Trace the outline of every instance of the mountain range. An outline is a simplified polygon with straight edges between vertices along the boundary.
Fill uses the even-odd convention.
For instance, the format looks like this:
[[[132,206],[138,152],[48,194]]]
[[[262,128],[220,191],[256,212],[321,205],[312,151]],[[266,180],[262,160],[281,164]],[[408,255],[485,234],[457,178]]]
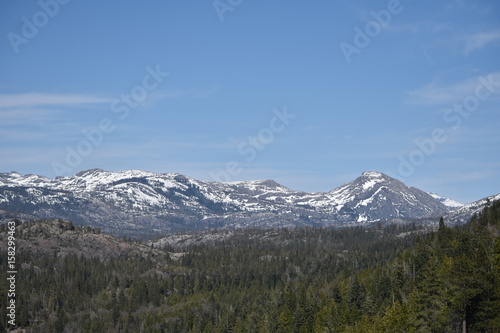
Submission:
[[[23,175],[16,172],[0,173],[0,217],[9,218],[20,215],[24,218],[60,218],[72,221],[79,225],[91,225],[111,234],[141,236],[211,228],[259,228],[309,226],[336,226],[367,225],[391,220],[404,221],[426,221],[435,222],[441,216],[446,216],[450,224],[461,223],[488,203],[486,198],[468,205],[463,205],[453,200],[407,186],[400,181],[379,172],[370,171],[364,172],[356,179],[330,191],[312,193],[292,190],[272,180],[225,182],[200,181],[177,173],[162,174],[138,170],[111,172],[98,169],[93,169],[80,172],[73,176],[53,179],[31,174]],[[500,198],[499,194],[489,199]]]

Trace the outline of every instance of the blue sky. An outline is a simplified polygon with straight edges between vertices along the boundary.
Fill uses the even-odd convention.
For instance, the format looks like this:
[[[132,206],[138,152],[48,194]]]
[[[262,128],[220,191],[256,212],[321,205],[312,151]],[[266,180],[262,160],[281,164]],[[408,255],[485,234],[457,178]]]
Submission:
[[[275,1],[222,0],[210,1],[120,1],[90,2],[61,0],[21,1],[8,0],[0,2],[0,171],[14,171],[56,177],[95,167],[110,170],[140,169],[158,172],[177,172],[202,180],[273,179],[295,190],[327,191],[354,179],[364,170],[379,170],[408,184],[467,203],[500,191],[500,2],[479,0],[407,1]]]

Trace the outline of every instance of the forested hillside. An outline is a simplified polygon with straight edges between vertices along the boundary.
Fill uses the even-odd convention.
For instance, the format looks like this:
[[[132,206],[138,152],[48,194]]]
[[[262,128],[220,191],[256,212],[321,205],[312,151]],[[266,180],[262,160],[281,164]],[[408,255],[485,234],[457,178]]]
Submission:
[[[398,332],[500,332],[500,202],[493,202],[464,226],[448,228],[442,220],[438,230],[430,231],[414,225],[345,229],[309,228],[238,231],[213,243],[182,248],[154,248],[129,240],[119,240],[89,228],[83,229],[63,221],[48,221],[21,223],[16,227],[18,272],[16,290],[17,326],[39,332]],[[6,238],[7,231],[4,225],[1,231],[1,270],[7,272]],[[0,332],[7,329],[5,301],[0,307]],[[7,281],[1,278],[1,294],[6,295]]]

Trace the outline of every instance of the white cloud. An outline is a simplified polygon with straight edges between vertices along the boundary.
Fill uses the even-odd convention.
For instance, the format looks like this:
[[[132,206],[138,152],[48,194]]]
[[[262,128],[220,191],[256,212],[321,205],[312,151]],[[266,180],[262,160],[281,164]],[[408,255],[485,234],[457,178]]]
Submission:
[[[108,103],[112,101],[110,99],[87,95],[73,94],[57,94],[35,93],[25,93],[21,94],[0,94],[0,108],[36,107],[50,105],[54,106],[57,105],[76,105],[85,104]]]
[[[465,2],[462,0],[451,0],[450,2],[443,4],[445,5],[445,9],[444,12],[454,11],[458,11],[462,10],[465,6]]]
[[[33,142],[35,139],[38,143],[50,141],[53,137],[41,131],[28,130],[22,129],[4,129],[0,128],[0,140],[5,143],[8,142]]]
[[[88,104],[92,104],[111,103],[113,99],[109,98],[82,94],[54,94],[31,92],[32,93],[10,94],[0,94],[0,109],[12,108],[26,108],[28,107],[37,108],[45,106],[72,106]],[[221,87],[217,86],[213,86],[208,88],[200,89],[176,90],[168,89],[151,93],[148,97],[149,102],[153,103],[163,99],[189,98],[190,99],[207,98],[219,91]]]
[[[216,86],[203,89],[188,89],[184,90],[180,89],[169,89],[157,90],[149,94],[146,100],[140,103],[142,107],[150,108],[154,106],[159,102],[163,100],[180,99],[197,99],[208,98],[220,90],[220,87]]]
[[[500,40],[500,29],[495,31],[483,32],[467,35],[459,38],[464,44],[464,54],[467,55],[471,52],[477,49],[480,49],[491,43],[495,41]]]
[[[500,29],[485,30],[481,31],[470,26],[458,25],[448,22],[440,22],[431,20],[402,24],[390,24],[386,30],[397,33],[409,34],[423,38],[422,45],[427,56],[429,49],[436,50],[446,49],[452,55],[468,56],[472,52],[485,48],[489,45],[500,40]],[[467,8],[466,10],[473,12],[482,12],[477,15],[485,15],[489,10],[481,8]],[[462,6],[459,1],[456,6]],[[416,46],[421,43],[415,43]]]
[[[436,105],[440,105],[451,104],[462,100],[469,96],[474,95],[476,88],[483,84],[480,80],[481,76],[478,77],[468,78],[458,82],[452,83],[443,83],[438,79],[434,79],[433,81],[421,88],[410,91],[407,93],[409,97],[408,102],[413,104]],[[482,76],[482,77],[492,82],[495,87],[494,94],[500,94],[500,72],[495,72]]]
[[[186,90],[178,89],[166,89],[161,91],[155,92],[154,97],[158,99],[169,99],[186,98],[191,99],[208,98],[217,92],[222,88],[217,86],[212,87],[197,89],[184,89]]]
[[[406,33],[408,32],[414,35],[424,33],[429,33],[433,36],[443,33],[448,33],[454,30],[453,26],[448,23],[429,21],[422,21],[414,23],[400,25],[402,24],[392,24],[387,27],[389,31],[397,33]]]
[[[23,108],[13,109],[9,108],[5,109],[0,109],[0,126],[10,125],[22,123],[26,123],[28,121],[34,121],[39,122],[44,121],[48,119],[54,114],[60,112],[59,110],[40,108],[41,109],[31,108]]]

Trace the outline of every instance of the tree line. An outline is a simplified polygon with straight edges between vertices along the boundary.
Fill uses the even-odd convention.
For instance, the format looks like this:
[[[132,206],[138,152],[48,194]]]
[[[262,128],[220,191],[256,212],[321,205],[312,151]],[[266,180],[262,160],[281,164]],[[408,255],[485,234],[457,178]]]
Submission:
[[[17,309],[17,326],[43,332],[354,332],[500,332],[500,202],[493,202],[464,226],[449,228],[442,219],[434,232],[414,224],[382,227],[337,229],[311,228],[241,231],[214,244],[193,246],[183,249],[165,248],[160,255],[124,256],[103,260],[76,254],[62,255],[55,248],[51,255],[30,255],[18,252]],[[0,307],[0,332],[7,329],[5,301]],[[6,271],[6,252],[0,256],[2,268]],[[7,287],[5,279],[0,279],[0,286],[3,296]],[[72,224],[65,232],[76,232]],[[23,223],[17,227],[22,238]]]

